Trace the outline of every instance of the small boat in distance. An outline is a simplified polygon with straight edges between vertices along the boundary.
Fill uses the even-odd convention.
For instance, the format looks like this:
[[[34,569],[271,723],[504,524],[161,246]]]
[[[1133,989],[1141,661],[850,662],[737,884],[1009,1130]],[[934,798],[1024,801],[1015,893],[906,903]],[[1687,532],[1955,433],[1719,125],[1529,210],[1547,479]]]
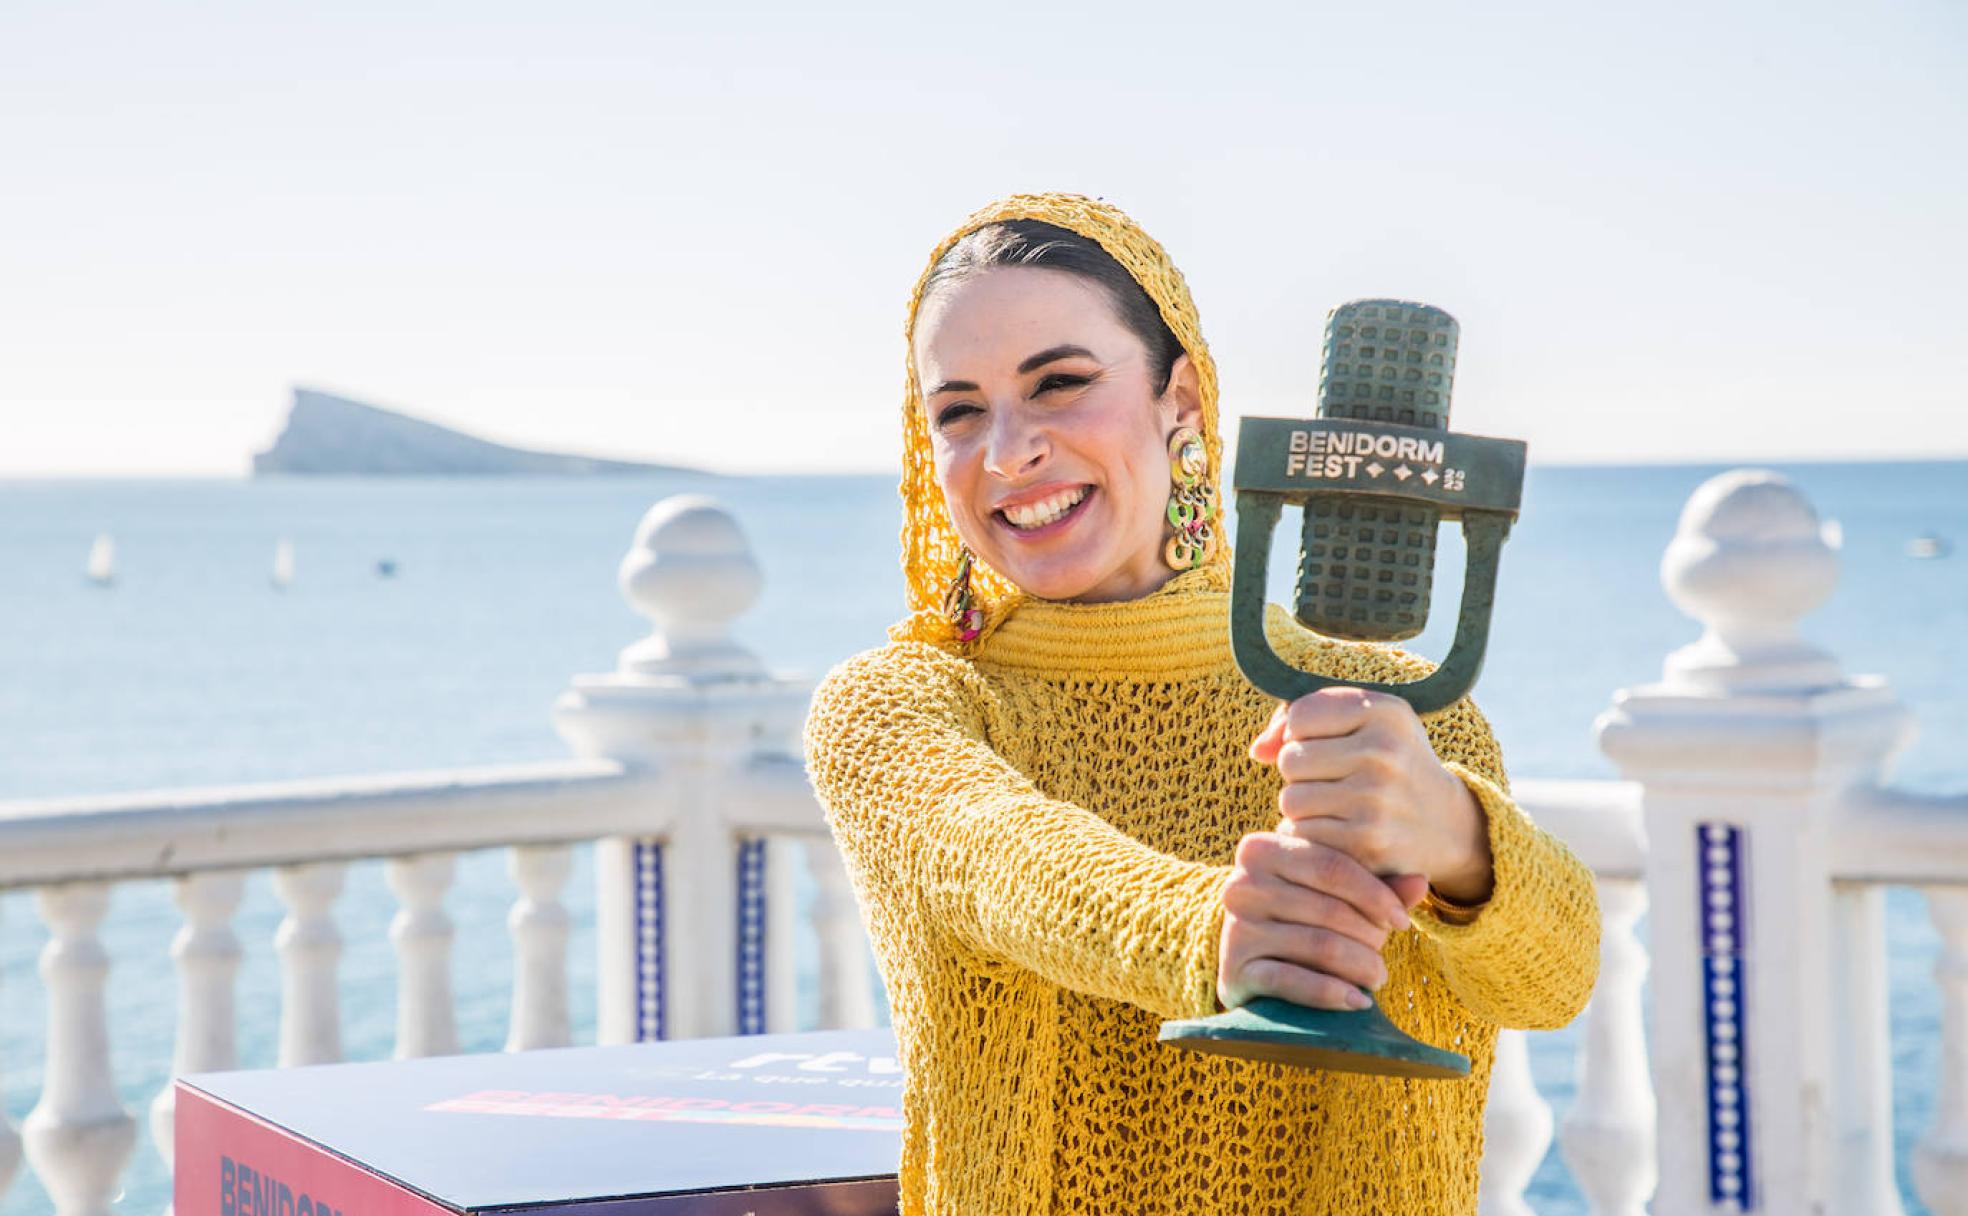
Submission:
[[[376,572],[379,578],[392,578],[396,574],[397,568],[396,563],[393,559],[385,558],[377,561],[376,566]]]
[[[1904,547],[1906,557],[1918,559],[1934,559],[1949,556],[1952,551],[1952,544],[1945,538],[1933,533],[1924,533],[1907,541]]]
[[[113,538],[106,532],[97,535],[92,545],[85,567],[85,577],[99,586],[110,586],[115,582],[114,564],[115,554]]]
[[[293,582],[294,568],[294,554],[291,540],[282,537],[277,544],[270,578],[272,586],[277,590],[284,590]]]

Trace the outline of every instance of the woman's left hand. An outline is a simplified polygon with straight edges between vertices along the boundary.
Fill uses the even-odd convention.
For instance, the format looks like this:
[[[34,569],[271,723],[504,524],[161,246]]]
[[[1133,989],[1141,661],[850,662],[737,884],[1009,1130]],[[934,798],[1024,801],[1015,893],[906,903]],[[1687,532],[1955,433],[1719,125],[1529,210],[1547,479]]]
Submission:
[[[1402,697],[1337,686],[1312,693],[1280,707],[1249,750],[1253,760],[1277,766],[1286,783],[1280,795],[1281,832],[1342,850],[1382,877],[1421,873],[1442,898],[1460,904],[1480,904],[1490,896],[1493,876],[1485,813],[1465,784],[1437,760],[1420,719]]]

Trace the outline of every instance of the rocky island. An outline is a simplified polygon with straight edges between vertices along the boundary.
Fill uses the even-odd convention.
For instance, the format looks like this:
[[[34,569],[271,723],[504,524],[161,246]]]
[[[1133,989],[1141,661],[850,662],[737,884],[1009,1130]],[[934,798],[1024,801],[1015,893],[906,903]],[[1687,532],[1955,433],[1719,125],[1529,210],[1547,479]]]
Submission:
[[[410,416],[313,389],[297,387],[284,428],[269,450],[253,455],[254,475],[320,474],[353,475],[497,475],[668,474],[698,472],[685,467],[617,461],[579,455],[532,451],[501,445]]]

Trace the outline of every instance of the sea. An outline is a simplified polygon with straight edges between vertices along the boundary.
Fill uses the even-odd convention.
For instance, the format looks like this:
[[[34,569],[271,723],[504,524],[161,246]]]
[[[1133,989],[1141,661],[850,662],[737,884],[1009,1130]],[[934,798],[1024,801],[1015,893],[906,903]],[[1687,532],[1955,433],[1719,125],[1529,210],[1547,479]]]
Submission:
[[[776,669],[807,679],[880,640],[902,606],[892,477],[680,475],[581,479],[293,479],[0,482],[0,801],[552,759],[569,754],[550,726],[549,707],[576,674],[610,671],[620,650],[650,631],[617,591],[616,569],[644,512],[674,493],[708,494],[735,514],[758,557],[765,584],[734,633]],[[1664,657],[1700,632],[1663,594],[1658,566],[1687,496],[1720,467],[1532,467],[1521,517],[1505,547],[1489,658],[1477,692],[1517,777],[1614,777],[1594,743],[1593,722],[1620,689],[1657,679]],[[1927,560],[1909,556],[1909,541],[1930,536],[1968,545],[1968,462],[1776,465],[1843,531],[1839,588],[1801,627],[1854,672],[1886,676],[1922,731],[1895,769],[1898,785],[1930,793],[1968,790],[1968,551]],[[169,946],[181,922],[164,881],[119,885],[102,935],[113,963],[107,987],[114,1076],[141,1132],[117,1212],[157,1213],[169,1202],[167,1172],[150,1139],[147,1108],[168,1079],[175,1016]],[[1917,891],[1889,892],[1895,1131],[1907,1210],[1918,1213],[1906,1166],[1929,1117],[1941,1066],[1935,937]],[[505,1037],[512,955],[503,922],[513,894],[499,850],[466,855],[447,905],[458,926],[455,978],[463,1048],[496,1051]],[[392,1048],[396,972],[386,930],[394,907],[378,862],[354,865],[341,903],[344,1040],[349,1059],[386,1059]],[[47,937],[29,892],[0,892],[0,1106],[18,1123],[42,1088],[46,998],[34,962]],[[279,1000],[273,933],[281,914],[266,873],[253,875],[235,925],[246,952],[239,980],[241,1066],[272,1066]],[[569,959],[577,1042],[594,1037],[593,887],[584,855],[567,897],[577,925]],[[1532,1036],[1533,1071],[1561,1120],[1574,1095],[1577,1028]],[[1445,527],[1433,622],[1412,648],[1438,658],[1447,650],[1461,560],[1459,539]],[[1546,1216],[1583,1216],[1586,1208],[1554,1147],[1533,1183],[1532,1202]],[[0,1216],[47,1212],[47,1199],[25,1166],[0,1202]],[[105,588],[83,577],[93,540],[105,532],[115,541],[115,582]],[[1273,584],[1284,599],[1293,537],[1274,542]],[[292,581],[277,588],[270,574],[282,540],[292,545]],[[799,999],[812,1008],[810,966]]]

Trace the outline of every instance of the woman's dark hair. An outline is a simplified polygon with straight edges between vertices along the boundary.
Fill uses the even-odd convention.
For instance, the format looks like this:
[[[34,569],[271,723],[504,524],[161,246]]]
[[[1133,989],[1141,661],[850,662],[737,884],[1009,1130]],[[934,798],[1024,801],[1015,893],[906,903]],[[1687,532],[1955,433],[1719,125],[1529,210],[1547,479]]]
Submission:
[[[1039,220],[1021,219],[991,223],[967,233],[939,258],[925,280],[922,293],[924,300],[941,287],[994,267],[1034,267],[1068,272],[1099,285],[1111,299],[1121,323],[1141,340],[1147,352],[1150,375],[1158,395],[1167,389],[1174,362],[1185,352],[1163,319],[1156,304],[1126,269],[1095,241],[1062,227]]]

